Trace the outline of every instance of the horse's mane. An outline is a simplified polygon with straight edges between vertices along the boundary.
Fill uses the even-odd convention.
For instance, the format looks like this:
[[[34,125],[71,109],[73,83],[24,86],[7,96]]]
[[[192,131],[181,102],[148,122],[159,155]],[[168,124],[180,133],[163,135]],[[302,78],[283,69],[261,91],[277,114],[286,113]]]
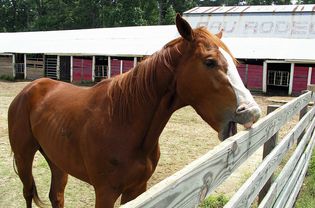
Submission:
[[[131,113],[140,105],[144,103],[152,103],[157,96],[157,86],[156,77],[158,68],[165,68],[173,73],[174,70],[172,54],[176,53],[179,54],[183,53],[179,50],[178,46],[184,39],[180,37],[169,42],[159,51],[150,56],[147,56],[144,60],[137,64],[134,68],[123,74],[111,78],[110,84],[107,92],[110,100],[109,112],[112,117],[117,116],[120,121],[131,121]],[[217,36],[208,32],[206,28],[201,27],[194,30],[195,37],[210,39],[217,46],[223,49],[236,61],[227,47]]]
[[[156,77],[158,68],[165,68],[172,72],[174,69],[172,65],[172,56],[173,50],[177,47],[164,47],[159,51],[150,56],[147,57],[136,65],[134,68],[125,73],[121,75],[116,76],[111,79],[110,85],[108,91],[108,96],[110,99],[110,107],[109,109],[111,116],[118,116],[120,121],[130,121],[130,112],[134,112],[139,105],[146,103],[152,103],[157,96],[157,86]]]

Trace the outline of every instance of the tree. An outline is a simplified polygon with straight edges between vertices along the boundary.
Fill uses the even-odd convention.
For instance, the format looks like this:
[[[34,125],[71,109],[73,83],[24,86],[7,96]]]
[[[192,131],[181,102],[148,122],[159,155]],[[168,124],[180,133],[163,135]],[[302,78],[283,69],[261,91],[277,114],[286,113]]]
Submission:
[[[181,13],[182,13],[192,8],[197,6],[198,5],[197,2],[199,1],[193,0],[172,0],[170,3],[176,12]]]
[[[99,18],[100,14],[100,8],[101,8],[99,0],[92,0],[88,1],[84,0],[76,0],[74,6],[73,10],[73,15],[74,23],[76,26],[76,28],[94,28],[99,27],[101,26],[101,22]]]
[[[248,0],[246,1],[247,5],[271,5],[273,2],[273,0],[262,0],[264,1],[258,0]]]
[[[9,19],[8,14],[8,10],[9,6],[7,1],[1,0],[0,1],[0,21],[1,19],[0,24],[0,32],[7,32],[8,28]]]
[[[274,3],[274,4],[279,5],[287,5],[292,4],[291,1],[292,0],[275,0]]]
[[[297,3],[298,4],[315,4],[315,0],[298,0]]]
[[[0,26],[0,30],[3,31],[8,32],[23,31],[27,29],[29,21],[28,5],[26,1],[20,0],[10,0],[12,1],[5,0],[1,0],[0,3],[0,19],[1,17]]]
[[[73,29],[78,27],[75,23],[74,13],[74,9],[76,5],[74,1],[68,0],[29,0],[30,4],[31,11],[32,17],[33,17],[29,27],[32,30],[52,30],[69,29]]]
[[[173,24],[175,23],[175,19],[176,13],[172,5],[171,5],[167,8],[164,21],[165,24]]]
[[[198,5],[196,0],[158,0],[159,18],[159,24],[174,24],[174,21],[169,19],[169,14],[167,14],[168,12],[171,13],[175,14],[178,13],[182,13],[187,10],[192,8]],[[168,19],[166,19],[166,16],[168,16]],[[172,11],[173,9],[174,11],[174,12]]]
[[[127,0],[119,0],[114,1],[110,4],[105,6],[102,12],[104,13],[103,18],[103,26],[128,26],[143,25],[147,25],[147,20],[145,17],[145,13],[144,8],[151,8],[147,6],[149,5],[144,6],[142,5],[140,0],[131,1]]]
[[[126,0],[120,0],[122,3],[121,16],[122,21],[122,25],[130,26],[141,25],[146,25],[147,23],[147,22],[144,16],[144,13],[141,7],[141,1],[139,0],[132,0],[134,1]]]
[[[51,30],[108,27],[143,25],[174,24],[175,13],[182,13],[196,6],[216,6],[225,5],[230,6],[239,4],[240,0],[131,0],[65,0],[0,0],[0,32],[30,31],[39,30]],[[247,5],[266,5],[274,3],[277,4],[290,4],[290,0],[246,0]],[[315,0],[298,0],[297,4],[308,3],[315,3]]]
[[[154,0],[142,0],[141,5],[142,11],[143,9],[144,14],[143,14],[146,20],[148,25],[157,25],[159,22],[159,14],[158,5],[158,1]]]

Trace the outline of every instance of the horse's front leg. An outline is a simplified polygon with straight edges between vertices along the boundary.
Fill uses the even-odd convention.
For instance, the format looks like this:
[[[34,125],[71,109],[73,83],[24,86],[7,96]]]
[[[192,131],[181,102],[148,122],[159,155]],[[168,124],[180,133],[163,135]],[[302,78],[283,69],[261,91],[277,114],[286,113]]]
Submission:
[[[159,145],[157,144],[151,154],[147,159],[146,162],[146,166],[144,167],[144,171],[140,171],[137,174],[139,177],[140,173],[144,174],[140,181],[142,181],[141,182],[128,188],[123,191],[121,199],[121,204],[123,204],[128,202],[134,199],[141,194],[146,191],[147,187],[147,182],[152,175],[155,170],[160,156],[160,152]]]
[[[64,206],[64,192],[66,184],[67,184],[68,174],[64,172],[59,169],[55,169],[51,168],[52,177],[50,190],[49,194],[49,198],[51,202],[53,208],[63,208]]]
[[[47,156],[42,149],[41,152],[44,157],[48,163],[51,171],[51,183],[49,195],[49,198],[51,202],[53,208],[63,208],[64,206],[64,193],[65,189],[68,179],[68,174],[56,166]]]
[[[134,199],[141,194],[146,191],[147,187],[147,182],[145,182],[139,185],[135,186],[134,186],[130,188],[129,188],[122,193],[121,202],[121,204],[124,204]]]
[[[116,201],[120,194],[116,192],[108,186],[108,184],[100,186],[94,186],[95,190],[95,194],[96,198],[95,208],[113,208]]]

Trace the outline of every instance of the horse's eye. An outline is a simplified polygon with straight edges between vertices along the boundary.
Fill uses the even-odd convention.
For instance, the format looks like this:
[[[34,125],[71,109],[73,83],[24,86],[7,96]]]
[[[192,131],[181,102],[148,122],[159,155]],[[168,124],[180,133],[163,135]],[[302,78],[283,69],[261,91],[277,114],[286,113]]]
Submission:
[[[215,65],[216,67],[216,61],[213,59],[209,58],[205,60],[205,65],[210,68],[214,67]]]

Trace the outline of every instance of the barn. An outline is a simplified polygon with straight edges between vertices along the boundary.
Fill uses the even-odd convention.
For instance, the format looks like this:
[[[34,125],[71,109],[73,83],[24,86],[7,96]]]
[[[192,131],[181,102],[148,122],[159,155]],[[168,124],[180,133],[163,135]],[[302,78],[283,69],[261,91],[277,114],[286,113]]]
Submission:
[[[150,55],[164,46],[164,44],[178,36],[176,28],[173,24],[168,26],[144,26],[130,27],[108,28],[56,31],[34,32],[0,33],[0,75],[13,77],[19,79],[33,80],[42,77],[48,77],[54,79],[78,83],[99,81],[125,72],[132,68],[144,56]]]
[[[315,84],[315,55],[314,51],[315,45],[315,5],[282,5],[260,6],[233,6],[211,7],[197,7],[185,12],[182,16],[194,27],[206,26],[213,34],[223,30],[223,39],[239,62],[238,69],[243,82],[250,90],[272,94],[297,95],[306,89],[307,84]],[[70,82],[92,82],[120,74],[132,68],[143,56],[150,55],[161,48],[164,44],[179,36],[174,25],[167,26],[146,26],[111,28],[36,32],[0,33],[0,75],[32,80],[44,76]]]
[[[241,77],[248,88],[254,90],[272,94],[299,94],[306,89],[307,84],[314,84],[315,78],[315,55],[314,51],[315,43],[315,5],[282,5],[260,6],[234,6],[212,7],[196,7],[184,13],[184,16],[193,27],[206,26],[211,32],[216,33],[223,30],[224,40],[240,63],[238,68]]]

